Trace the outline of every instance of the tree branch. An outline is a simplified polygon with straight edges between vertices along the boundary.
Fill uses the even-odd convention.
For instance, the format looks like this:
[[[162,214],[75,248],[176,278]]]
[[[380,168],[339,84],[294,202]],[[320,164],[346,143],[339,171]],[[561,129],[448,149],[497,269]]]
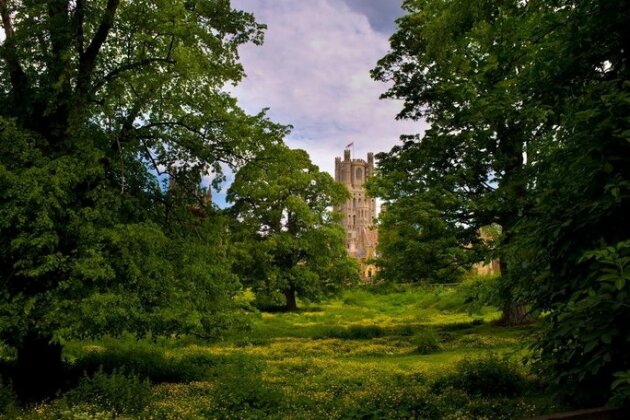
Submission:
[[[84,7],[84,0],[76,0],[76,4],[73,22],[75,28],[76,40],[76,46],[80,61],[83,59],[84,51],[84,33],[83,28],[85,8]]]
[[[81,57],[79,69],[79,81],[77,87],[78,93],[81,94],[85,92],[93,71],[96,64],[96,59],[102,46],[106,40],[113,25],[115,16],[120,0],[108,0],[105,12],[102,17],[99,25],[90,43]]]
[[[9,73],[11,83],[16,104],[19,104],[22,100],[24,103],[28,102],[29,88],[27,77],[18,59],[15,41],[15,34],[9,8],[9,0],[0,0],[0,15],[5,35],[5,41],[0,47],[0,54],[6,63]]]
[[[114,79],[121,74],[128,71],[137,69],[154,63],[158,63],[175,64],[174,60],[162,58],[154,57],[156,58],[148,58],[132,63],[127,64],[117,68],[113,70],[106,75],[93,86],[92,91],[93,93],[108,82]]]
[[[6,39],[12,39],[15,35],[10,14],[8,7],[8,0],[0,0],[0,12],[2,20],[2,25],[5,32]]]

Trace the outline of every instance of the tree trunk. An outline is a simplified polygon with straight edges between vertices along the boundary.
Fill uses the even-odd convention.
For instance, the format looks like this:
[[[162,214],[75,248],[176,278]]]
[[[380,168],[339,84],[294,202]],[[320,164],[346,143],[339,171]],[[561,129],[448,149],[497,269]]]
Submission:
[[[36,401],[53,396],[61,388],[63,381],[62,345],[51,342],[51,337],[33,333],[29,333],[17,350],[17,359],[13,381],[16,393],[22,401]]]
[[[508,274],[508,265],[504,260],[500,260],[499,265],[503,283],[500,287],[500,297],[503,303],[501,318],[498,322],[502,325],[517,325],[523,323],[528,317],[528,313],[524,305],[515,303],[514,301],[512,289],[511,280],[506,278]]]
[[[500,140],[499,148],[497,152],[498,172],[505,172],[499,183],[500,196],[504,197],[505,203],[499,214],[499,222],[503,229],[502,236],[502,247],[508,245],[512,239],[514,226],[522,215],[527,192],[527,180],[523,172],[524,166],[523,150],[525,143],[522,130],[516,123],[500,125],[496,132]],[[514,279],[509,271],[506,255],[501,255],[499,263],[501,276],[500,297],[503,303],[501,323],[505,325],[513,325],[522,323],[527,317],[527,312],[525,307],[516,303],[514,299]]]
[[[526,321],[530,317],[524,305],[518,304],[509,303],[509,304],[504,305],[499,323],[503,325],[516,325],[521,324]]]
[[[286,300],[286,305],[285,310],[288,312],[293,312],[297,310],[296,295],[295,290],[293,287],[289,287],[291,288],[285,290],[284,292]]]

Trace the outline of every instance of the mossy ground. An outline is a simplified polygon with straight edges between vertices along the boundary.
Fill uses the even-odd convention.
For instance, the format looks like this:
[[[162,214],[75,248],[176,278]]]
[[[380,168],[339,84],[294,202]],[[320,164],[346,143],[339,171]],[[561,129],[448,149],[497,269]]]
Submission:
[[[131,416],[150,418],[386,418],[394,417],[443,418],[509,418],[515,415],[531,415],[549,410],[550,403],[535,386],[536,381],[521,364],[533,326],[506,328],[493,324],[500,314],[495,308],[487,307],[475,314],[468,313],[464,296],[458,288],[439,287],[427,289],[412,288],[385,293],[359,289],[345,292],[340,297],[317,304],[302,303],[298,313],[252,313],[251,330],[232,334],[220,342],[208,344],[193,340],[185,341],[161,340],[154,344],[144,342],[137,350],[157,357],[147,365],[128,363],[136,371],[158,372],[161,365],[170,364],[166,382],[155,383],[156,373],[146,373],[154,377],[153,398],[143,413]],[[478,398],[456,390],[433,394],[430,383],[454,370],[459,360],[482,357],[488,354],[514,361],[516,367],[529,384],[527,390],[511,399],[508,405],[503,398]],[[106,361],[116,349],[125,348],[128,354],[134,353],[133,342],[110,340],[74,343],[68,347],[67,358],[74,364],[88,359]],[[86,401],[85,407],[70,407],[61,399],[22,413],[26,417],[58,416],[74,418],[86,413],[107,417],[112,413],[98,412]]]

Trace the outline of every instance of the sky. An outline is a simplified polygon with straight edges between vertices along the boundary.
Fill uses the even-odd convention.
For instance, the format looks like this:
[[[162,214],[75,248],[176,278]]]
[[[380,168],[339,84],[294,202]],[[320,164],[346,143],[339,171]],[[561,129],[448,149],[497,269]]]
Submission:
[[[285,141],[290,147],[304,149],[310,154],[312,161],[322,169],[334,175],[334,157],[343,155],[344,146],[354,142],[353,157],[366,159],[367,152],[386,152],[397,143],[401,134],[418,133],[424,128],[421,123],[394,120],[402,104],[392,100],[379,100],[379,96],[387,89],[387,85],[371,80],[369,72],[389,49],[388,39],[396,30],[395,19],[402,14],[399,0],[233,0],[233,7],[253,13],[258,21],[268,25],[263,46],[247,45],[238,50],[247,77],[232,91],[247,112],[256,114],[263,108],[269,108],[268,114],[273,121],[295,127]],[[216,204],[223,205],[224,193],[215,194]]]

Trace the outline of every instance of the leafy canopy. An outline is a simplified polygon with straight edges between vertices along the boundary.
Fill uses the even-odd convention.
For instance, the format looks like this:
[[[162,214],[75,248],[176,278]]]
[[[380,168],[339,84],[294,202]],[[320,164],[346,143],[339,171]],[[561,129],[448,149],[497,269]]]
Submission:
[[[230,296],[240,285],[231,271],[226,219],[204,201],[199,182],[211,169],[221,181],[221,162],[236,167],[270,144],[280,143],[287,129],[272,123],[262,114],[251,116],[243,112],[223,87],[241,80],[244,71],[238,61],[238,46],[247,42],[261,43],[264,26],[255,22],[253,15],[233,9],[227,0],[196,1],[184,0],[108,1],[56,0],[31,2],[0,0],[0,13],[5,36],[0,45],[0,336],[21,350],[40,342],[131,330],[138,332],[190,332],[211,337],[231,322]],[[169,193],[158,181],[168,177],[174,186]]]
[[[240,169],[228,193],[228,200],[234,204],[231,210],[241,224],[243,242],[239,265],[244,283],[260,294],[269,296],[280,292],[285,294],[287,309],[293,310],[295,294],[305,299],[315,299],[357,279],[357,268],[345,251],[345,232],[330,209],[350,197],[348,190],[311,162],[306,152],[302,150],[292,150],[282,145],[268,150]]]

